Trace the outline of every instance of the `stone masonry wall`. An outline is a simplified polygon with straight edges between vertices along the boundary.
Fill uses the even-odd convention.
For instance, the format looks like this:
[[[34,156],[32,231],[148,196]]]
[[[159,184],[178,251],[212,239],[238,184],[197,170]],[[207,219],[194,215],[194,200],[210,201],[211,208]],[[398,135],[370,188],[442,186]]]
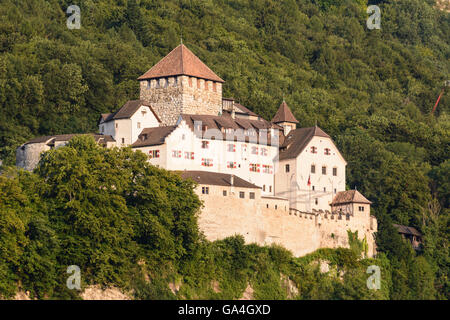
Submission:
[[[176,77],[161,78],[158,85],[158,79],[140,81],[140,99],[146,101],[150,104],[162,121],[162,125],[174,125],[181,114],[195,114],[218,115],[222,109],[222,84],[217,82],[215,85],[215,93],[213,89],[213,82],[195,78],[186,76],[180,76]]]
[[[256,200],[248,199],[247,193],[255,189],[241,189],[246,192],[246,198],[241,200],[238,196],[240,189],[235,188],[231,193],[227,187],[209,186],[210,190],[208,195],[201,194],[201,185],[197,192],[204,203],[204,207],[199,217],[199,225],[208,240],[212,241],[239,234],[244,236],[246,243],[256,243],[260,245],[268,245],[274,243],[281,245],[292,252],[296,256],[302,256],[321,248],[328,248],[349,247],[347,230],[358,231],[358,236],[361,240],[365,237],[368,243],[368,255],[372,257],[375,253],[375,241],[372,233],[376,231],[376,220],[367,213],[359,216],[343,216],[320,213],[304,213],[294,210],[289,210],[288,201],[279,199],[260,197],[260,190],[256,195]],[[222,190],[227,190],[227,196],[223,196]]]

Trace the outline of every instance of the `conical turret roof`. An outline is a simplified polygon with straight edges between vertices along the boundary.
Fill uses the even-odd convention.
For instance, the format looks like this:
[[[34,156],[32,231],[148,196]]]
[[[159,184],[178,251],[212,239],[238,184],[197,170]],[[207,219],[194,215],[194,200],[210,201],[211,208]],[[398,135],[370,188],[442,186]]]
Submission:
[[[299,122],[295,117],[293,114],[285,101],[283,101],[280,106],[277,112],[272,120],[272,123],[274,123],[289,122],[294,123],[299,123]]]

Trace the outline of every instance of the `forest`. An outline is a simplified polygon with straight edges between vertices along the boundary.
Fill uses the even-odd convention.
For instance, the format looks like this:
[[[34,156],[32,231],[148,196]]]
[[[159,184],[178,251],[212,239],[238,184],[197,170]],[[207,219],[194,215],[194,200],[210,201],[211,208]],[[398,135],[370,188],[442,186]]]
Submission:
[[[446,80],[450,80],[450,13],[435,8],[435,0],[173,0],[81,0],[76,3],[81,8],[81,29],[69,29],[66,24],[69,1],[45,0],[16,1],[2,0],[0,10],[0,156],[2,162],[0,181],[0,296],[12,296],[19,286],[39,298],[77,298],[77,294],[64,288],[67,264],[77,264],[84,267],[83,284],[115,285],[134,289],[136,299],[187,298],[238,298],[249,282],[253,284],[257,298],[282,299],[287,297],[278,275],[283,273],[299,287],[298,299],[448,299],[450,265],[448,247],[450,191],[450,95],[446,89],[434,114],[432,110]],[[128,100],[139,98],[137,78],[180,43],[181,39],[192,51],[224,80],[224,97],[232,97],[266,119],[271,119],[284,97],[302,127],[317,124],[330,134],[347,161],[347,188],[356,188],[373,202],[372,210],[378,221],[377,245],[379,253],[375,260],[359,258],[358,249],[322,250],[306,257],[294,258],[283,248],[246,245],[237,237],[211,243],[203,239],[196,224],[196,213],[201,205],[192,191],[193,186],[171,173],[148,166],[140,155],[129,150],[101,150],[88,139],[75,139],[69,146],[45,154],[34,173],[26,173],[14,168],[16,148],[33,137],[52,134],[96,132],[100,113],[115,111]],[[415,226],[424,236],[423,248],[416,253],[397,233],[392,223]],[[374,293],[365,287],[365,269],[369,263],[383,265],[382,289]],[[381,29],[368,30],[366,7],[371,4],[379,5],[381,12]],[[323,275],[310,263],[315,259],[327,259],[338,270],[334,277]],[[173,281],[184,283],[176,296],[168,289],[167,283]],[[221,293],[210,289],[210,281],[219,281]],[[120,187],[115,190],[100,189],[111,183]],[[137,183],[131,183],[137,176],[143,179]]]

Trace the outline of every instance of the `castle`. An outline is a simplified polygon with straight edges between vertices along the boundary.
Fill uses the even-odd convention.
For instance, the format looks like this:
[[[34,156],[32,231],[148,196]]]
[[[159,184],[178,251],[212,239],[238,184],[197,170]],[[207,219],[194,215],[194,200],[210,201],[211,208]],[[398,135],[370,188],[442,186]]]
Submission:
[[[377,230],[377,221],[370,213],[370,201],[356,190],[345,190],[345,176],[346,162],[329,135],[317,126],[305,128],[296,128],[299,123],[284,100],[271,121],[266,120],[232,99],[222,97],[223,80],[218,76],[182,43],[139,78],[141,99],[129,101],[114,113],[102,114],[99,120],[99,134],[92,134],[97,142],[106,147],[122,147],[129,146],[146,154],[151,164],[168,170],[180,172],[183,178],[192,179],[198,183],[196,191],[204,205],[199,216],[199,227],[210,241],[238,234],[243,235],[247,243],[269,244],[277,243],[292,251],[298,257],[320,248],[349,247],[347,231],[358,232],[358,238],[366,240],[369,257],[376,253],[374,234]],[[67,143],[73,135],[61,135],[36,138],[17,148],[17,165],[31,171],[38,163],[40,153]]]

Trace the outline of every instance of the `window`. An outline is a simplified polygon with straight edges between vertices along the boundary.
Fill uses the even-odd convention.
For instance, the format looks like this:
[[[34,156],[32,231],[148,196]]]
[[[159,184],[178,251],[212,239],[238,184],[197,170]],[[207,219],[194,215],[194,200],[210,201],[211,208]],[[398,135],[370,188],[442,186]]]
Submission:
[[[209,141],[202,141],[202,148],[205,149],[209,149]]]
[[[267,148],[261,148],[261,155],[263,156],[267,156],[268,155],[268,151]]]
[[[272,186],[269,186],[269,192],[272,192]]]
[[[273,173],[272,166],[270,165],[263,165],[263,173],[271,174]]]
[[[137,122],[137,128],[140,129],[141,127],[141,123],[139,122]]]
[[[359,211],[363,212],[364,210],[364,206],[359,206]]]
[[[318,198],[315,198],[315,204],[318,205]]]
[[[324,186],[323,191],[326,192],[326,187],[325,188]]]
[[[330,155],[331,153],[329,148],[325,148],[324,150],[324,154],[326,155]]]
[[[288,173],[290,172],[290,166],[291,165],[287,164],[285,166],[285,172]]]
[[[194,152],[185,152],[185,159],[192,160],[194,160]]]
[[[258,147],[253,146],[252,148],[252,152],[250,153],[258,155]]]
[[[116,130],[118,127],[118,123],[116,123],[115,126]]]
[[[314,191],[315,190],[315,186],[312,186],[312,190]]]
[[[277,205],[275,205],[275,210],[277,210]]]
[[[142,116],[143,117],[145,117],[147,113],[147,111],[143,110],[142,112],[141,110]]]
[[[235,144],[228,144],[228,152],[235,152],[236,148],[235,149]]]
[[[264,193],[266,189],[266,185],[263,185],[263,191]]]
[[[213,166],[213,159],[208,159],[202,158],[202,166],[211,167]]]
[[[250,164],[250,171],[253,172],[260,172],[260,165],[258,164]]]
[[[316,168],[316,166],[315,165],[311,165],[311,173],[313,173],[314,175]]]
[[[337,189],[335,188],[334,190],[334,194],[336,194],[337,193]]]
[[[225,190],[223,190],[223,196],[227,196],[227,191]]]
[[[172,157],[175,158],[181,158],[181,155],[182,151],[180,150],[173,150],[172,153]]]
[[[120,139],[122,140],[122,144],[126,143],[125,142],[125,138]]]
[[[311,153],[316,154],[317,152],[317,147],[313,146],[311,148]]]
[[[239,197],[241,198],[245,198],[245,192],[241,192],[243,191],[239,192]]]
[[[209,187],[202,187],[202,194],[209,194]]]
[[[327,174],[327,170],[326,166],[322,166],[322,174],[325,175]]]
[[[337,176],[337,169],[335,166],[333,169],[333,176]]]
[[[249,194],[249,198],[251,199],[255,199],[255,193],[254,192],[250,192]]]
[[[230,161],[228,161],[227,164],[227,168],[233,169],[237,168],[236,162]]]
[[[160,151],[158,150],[150,150],[149,153],[149,157],[150,159],[155,158],[159,158],[160,156]]]

